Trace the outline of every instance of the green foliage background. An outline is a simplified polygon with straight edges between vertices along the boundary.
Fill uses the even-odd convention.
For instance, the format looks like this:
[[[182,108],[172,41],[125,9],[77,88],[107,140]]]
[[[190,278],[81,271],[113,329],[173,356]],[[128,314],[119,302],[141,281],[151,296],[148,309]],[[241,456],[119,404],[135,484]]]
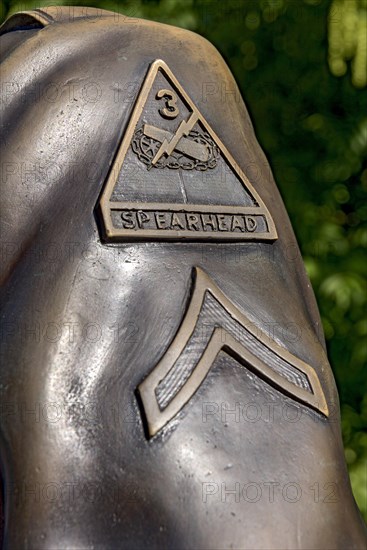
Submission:
[[[327,341],[329,356],[340,394],[345,452],[355,497],[362,512],[367,520],[367,380],[365,368],[367,355],[366,283],[367,267],[363,252],[367,243],[367,95],[366,88],[367,24],[367,0],[178,0],[136,0],[130,1],[80,0],[74,5],[86,5],[119,11],[129,16],[147,18],[191,29],[201,34],[214,44],[226,59],[237,81],[248,106],[259,140],[269,159],[296,233],[307,269],[317,298]],[[2,18],[12,12],[35,7],[66,3],[52,0],[48,2],[2,2]]]

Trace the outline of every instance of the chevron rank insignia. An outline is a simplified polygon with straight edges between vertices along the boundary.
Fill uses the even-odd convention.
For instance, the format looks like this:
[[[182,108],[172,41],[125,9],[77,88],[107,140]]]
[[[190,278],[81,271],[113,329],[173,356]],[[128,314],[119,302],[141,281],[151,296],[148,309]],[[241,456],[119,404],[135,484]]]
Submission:
[[[187,311],[178,332],[158,363],[138,387],[138,391],[146,420],[148,438],[153,437],[183,409],[204,381],[220,351],[227,352],[246,368],[285,395],[327,417],[329,410],[322,387],[315,369],[278,344],[259,329],[228,299],[210,277],[201,268],[194,268],[195,284]]]
[[[156,60],[151,66],[143,84],[100,201],[104,237],[106,241],[157,240],[225,241],[276,240],[277,234],[272,217],[262,200],[222,142],[186,93],[164,61]]]

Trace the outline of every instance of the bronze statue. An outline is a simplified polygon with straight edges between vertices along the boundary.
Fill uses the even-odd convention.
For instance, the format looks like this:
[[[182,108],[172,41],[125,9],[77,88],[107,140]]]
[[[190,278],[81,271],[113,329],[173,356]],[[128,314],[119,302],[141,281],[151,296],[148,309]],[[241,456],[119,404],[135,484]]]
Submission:
[[[204,39],[185,30],[89,8],[55,7],[12,15],[1,29],[3,94],[2,109],[2,267],[1,468],[4,481],[4,549],[236,548],[363,549],[367,533],[353,498],[343,454],[337,392],[328,361],[318,311],[287,214],[233,78],[216,49]]]

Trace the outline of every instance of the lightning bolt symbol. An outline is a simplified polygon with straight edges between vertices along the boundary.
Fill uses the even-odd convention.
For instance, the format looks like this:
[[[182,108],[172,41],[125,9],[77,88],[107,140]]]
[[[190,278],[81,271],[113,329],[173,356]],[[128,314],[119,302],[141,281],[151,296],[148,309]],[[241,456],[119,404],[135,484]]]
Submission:
[[[188,120],[189,121],[182,120],[176,132],[170,141],[166,139],[162,142],[160,147],[151,163],[154,166],[164,153],[165,153],[169,156],[174,150],[176,146],[182,137],[187,136],[197,121],[199,117],[193,112]]]

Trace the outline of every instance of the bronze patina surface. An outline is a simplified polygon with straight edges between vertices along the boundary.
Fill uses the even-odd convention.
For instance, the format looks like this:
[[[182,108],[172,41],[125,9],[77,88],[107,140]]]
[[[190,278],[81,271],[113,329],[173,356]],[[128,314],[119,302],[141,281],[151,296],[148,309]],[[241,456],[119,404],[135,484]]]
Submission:
[[[4,549],[193,549],[360,549],[366,546],[366,531],[353,498],[343,453],[337,392],[328,360],[316,303],[285,208],[233,77],[213,45],[189,31],[90,8],[56,7],[12,16],[1,29],[2,119],[1,237],[2,241],[1,456],[5,508]]]

